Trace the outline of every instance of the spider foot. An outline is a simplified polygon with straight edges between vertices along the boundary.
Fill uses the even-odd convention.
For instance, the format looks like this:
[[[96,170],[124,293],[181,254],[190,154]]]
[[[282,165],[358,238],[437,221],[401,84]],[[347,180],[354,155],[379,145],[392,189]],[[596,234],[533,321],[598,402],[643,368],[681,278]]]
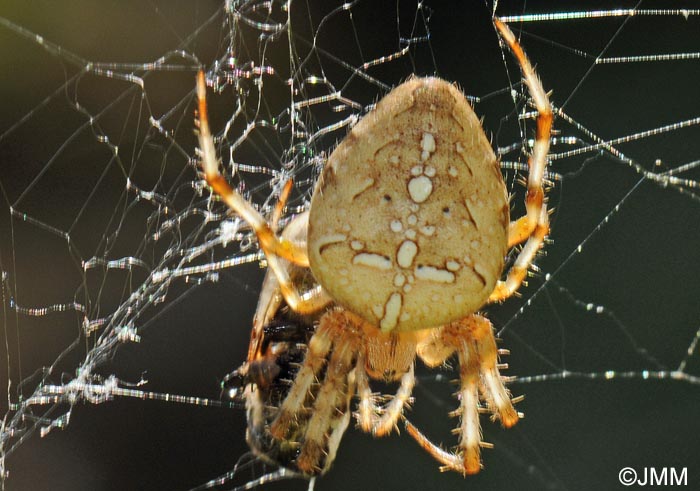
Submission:
[[[476,455],[456,452],[448,452],[432,442],[410,422],[406,419],[405,427],[409,435],[415,439],[421,446],[428,453],[441,464],[440,469],[441,472],[452,471],[457,472],[465,476],[478,473],[481,468],[478,452]]]

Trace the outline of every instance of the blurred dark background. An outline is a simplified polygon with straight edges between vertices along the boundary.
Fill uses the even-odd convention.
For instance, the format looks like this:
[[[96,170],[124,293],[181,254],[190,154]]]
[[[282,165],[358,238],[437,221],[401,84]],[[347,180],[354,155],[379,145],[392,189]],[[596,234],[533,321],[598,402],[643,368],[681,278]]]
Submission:
[[[485,452],[483,473],[468,479],[446,473],[406,435],[377,440],[352,429],[347,432],[331,472],[316,483],[316,489],[619,489],[618,473],[622,467],[687,467],[689,489],[699,482],[700,385],[698,381],[560,378],[564,370],[589,374],[674,370],[685,356],[700,324],[698,258],[700,203],[697,196],[658,186],[609,153],[590,153],[553,162],[552,170],[564,176],[550,196],[554,207],[552,243],[538,263],[542,271],[517,298],[486,310],[511,353],[509,375],[555,374],[549,381],[512,384],[514,394],[526,394],[524,420],[508,432],[483,419],[484,438],[497,446]],[[62,85],[78,71],[71,54],[97,62],[146,64],[175,49],[184,49],[208,66],[226,44],[221,1],[80,1],[3,2],[0,16],[61,48],[50,54],[33,38],[0,23],[0,92],[4,104],[0,116],[0,269],[12,273],[2,306],[6,341],[1,351],[11,360],[0,374],[3,388],[10,372],[12,401],[16,401],[17,382],[50,363],[80,335],[75,311],[43,317],[17,317],[8,308],[11,293],[27,306],[69,302],[74,291],[104,291],[105,311],[124,299],[125,293],[96,285],[81,285],[80,264],[64,241],[44,229],[9,216],[10,205],[70,233],[83,259],[100,249],[103,222],[117,216],[144,225],[147,213],[138,207],[114,210],[125,178],[107,165],[111,155],[89,130],[73,132],[86,118],[70,102],[78,99],[92,115],[114,101],[114,121],[108,114],[101,123],[126,162],[137,162],[138,185],[173,171],[161,162],[182,169],[187,160],[164,141],[129,146],[144,106],[119,99],[126,85],[108,77],[85,76],[79,85]],[[77,404],[68,427],[41,438],[36,433],[7,458],[7,490],[189,489],[227,472],[246,452],[244,410],[189,406],[163,402],[119,399],[102,405]],[[521,41],[556,105],[605,140],[700,116],[698,60],[594,66],[594,57],[698,51],[700,44],[700,18],[678,16],[527,24]],[[139,343],[123,346],[103,371],[127,380],[149,379],[145,389],[219,399],[219,380],[245,359],[250,326],[264,270],[254,264],[223,271],[217,283],[173,286]],[[390,86],[412,74],[436,74],[458,83],[467,94],[484,98],[476,107],[497,147],[520,141],[507,90],[520,76],[508,53],[501,50],[484,3],[426,1],[415,36],[427,22],[431,40],[411,55],[368,71]],[[359,2],[348,16],[319,30],[317,42],[329,55],[320,57],[328,78],[346,82],[345,93],[366,105],[382,95],[383,88],[349,77],[341,62],[353,65],[396,51],[396,10],[404,27],[417,14],[406,2]],[[194,79],[193,68],[179,71],[156,71],[146,80],[147,110],[155,116],[177,111],[175,140],[187,154],[193,153],[192,104],[186,101]],[[421,370],[410,419],[446,448],[455,442],[447,412],[456,407],[452,386],[434,378],[436,372]],[[618,146],[645,169],[661,173],[700,155],[700,132],[696,126]],[[634,7],[636,2],[540,2],[528,2],[525,13]],[[112,257],[134,253],[143,230],[124,230]],[[266,472],[260,463],[239,472],[231,488]],[[641,8],[692,8],[697,2],[639,2]],[[522,2],[499,2],[500,15],[523,13]],[[284,481],[264,488],[306,489],[305,481]],[[561,119],[555,125],[565,135],[586,136]],[[289,54],[268,54],[283,74]],[[685,373],[700,374],[697,352],[689,360]],[[603,314],[585,310],[588,302],[606,307]],[[66,365],[75,367],[82,357],[70,355]],[[365,51],[359,58],[354,33]],[[515,213],[520,209],[521,193],[514,200]],[[301,31],[298,46],[310,42]],[[576,148],[559,144],[556,153]],[[599,226],[618,203],[620,209]],[[540,291],[546,274],[555,275]],[[697,170],[683,176],[699,179]]]

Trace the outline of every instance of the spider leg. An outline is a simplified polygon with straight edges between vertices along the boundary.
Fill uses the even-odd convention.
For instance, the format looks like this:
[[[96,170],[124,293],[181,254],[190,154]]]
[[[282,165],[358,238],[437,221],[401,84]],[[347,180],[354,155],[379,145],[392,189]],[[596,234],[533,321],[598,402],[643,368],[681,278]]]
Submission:
[[[486,401],[490,413],[506,427],[514,426],[520,416],[514,409],[509,393],[505,388],[498,367],[498,353],[491,323],[486,318],[474,314],[460,321],[454,322],[436,330],[418,345],[417,354],[429,365],[434,366],[444,362],[456,350],[460,364],[460,388],[457,395],[461,406],[452,414],[460,416],[460,425],[455,431],[459,436],[459,451],[453,454],[442,449],[434,444],[411,424],[407,422],[406,427],[409,434],[427,451],[446,468],[442,470],[452,470],[465,474],[474,474],[480,471],[480,447],[489,445],[481,441],[481,428],[479,418],[480,409],[479,404],[480,398]]]
[[[334,460],[343,435],[349,424],[351,416],[350,404],[352,399],[352,396],[355,392],[355,371],[353,370],[348,376],[348,386],[345,400],[341,401],[343,405],[339,406],[335,416],[331,421],[331,431],[328,437],[328,449],[324,468],[328,468]]]
[[[408,434],[417,441],[419,445],[435,459],[442,464],[441,471],[453,470],[459,472],[463,472],[463,463],[460,456],[452,452],[446,451],[433,443],[411,423],[407,419],[404,422]]]
[[[404,374],[401,379],[399,388],[388,404],[383,407],[381,416],[375,422],[372,429],[372,434],[377,437],[381,437],[389,434],[393,429],[397,428],[397,423],[403,412],[404,407],[411,403],[411,396],[415,383],[414,364],[411,364],[409,371]]]
[[[528,163],[529,168],[526,201],[526,215],[510,223],[508,234],[508,248],[527,240],[527,241],[505,281],[499,281],[489,298],[490,302],[500,301],[510,296],[517,291],[527,275],[527,270],[549,231],[549,216],[547,210],[543,183],[549,148],[553,115],[549,98],[524,51],[508,26],[496,18],[494,24],[516,58],[520,65],[526,85],[527,85],[538,112],[536,138]]]
[[[281,217],[292,189],[293,187],[293,179],[288,179],[285,183],[275,207],[272,217],[270,221],[270,227],[273,233],[277,234],[279,221]]]
[[[514,408],[510,393],[505,387],[499,371],[498,352],[492,324],[487,318],[474,314],[460,322],[459,330],[457,335],[463,339],[460,355],[460,364],[464,358],[468,364],[475,362],[476,367],[469,367],[470,370],[476,369],[480,375],[479,390],[483,399],[487,402],[490,411],[495,419],[499,419],[504,427],[509,428],[516,424],[520,416]]]
[[[355,371],[355,375],[357,387],[357,392],[360,400],[358,406],[358,411],[356,415],[360,428],[367,433],[371,433],[378,418],[379,408],[376,402],[378,397],[376,393],[373,393],[369,384],[369,378],[365,366],[365,355],[361,353],[358,357],[357,366]]]
[[[309,341],[306,355],[303,363],[296,376],[287,396],[280,407],[278,415],[270,428],[270,435],[279,440],[286,439],[297,419],[297,415],[304,411],[304,404],[312,384],[316,381],[318,375],[326,363],[326,358],[332,346],[332,334],[328,324],[323,321],[323,317],[319,326]]]
[[[199,117],[199,144],[202,155],[202,166],[207,182],[229,207],[241,216],[254,230],[266,254],[276,254],[299,266],[308,266],[308,259],[305,246],[276,236],[264,218],[256,209],[228,184],[218,170],[219,165],[212,136],[209,127],[206,100],[206,86],[204,73],[200,70],[197,77],[197,90]]]
[[[275,439],[298,447],[300,451],[295,463],[298,469],[309,476],[323,473],[331,464],[351,417],[350,402],[355,391],[356,377],[355,365],[361,337],[351,320],[342,310],[335,309],[325,313],[320,319],[318,328],[309,341],[305,358],[286,397],[280,406],[276,417],[270,426],[269,433]],[[319,389],[318,384],[319,376],[323,376]],[[325,373],[321,375],[325,366]]]
[[[415,377],[414,364],[411,364],[410,368],[401,378],[399,387],[388,403],[381,408],[376,405],[377,396],[371,390],[367,373],[364,367],[364,357],[360,356],[357,363],[356,374],[358,393],[360,400],[357,417],[360,428],[366,433],[370,433],[377,438],[388,435],[393,429],[397,428],[397,423],[403,412],[404,407],[411,402],[411,396],[415,383]]]
[[[284,236],[278,237],[275,232],[281,211],[291,189],[291,184],[287,184],[283,190],[280,202],[273,213],[272,223],[268,224],[264,217],[246,200],[229,185],[218,169],[219,165],[208,121],[206,98],[206,85],[203,71],[199,71],[197,78],[197,90],[199,118],[198,123],[199,129],[198,136],[201,153],[202,167],[207,182],[228,206],[253,228],[270,267],[278,279],[281,292],[289,306],[295,311],[303,314],[315,312],[331,301],[320,287],[301,295],[294,286],[289,277],[288,270],[279,258],[283,259],[297,266],[305,267],[309,265],[305,241],[292,240]]]
[[[266,254],[266,258],[269,266],[274,273],[279,283],[280,291],[290,309],[300,314],[310,314],[318,311],[327,305],[331,302],[330,298],[319,284],[310,290],[302,294],[298,290],[295,286],[289,274],[289,270],[286,266],[283,259],[273,254]]]
[[[462,469],[455,469],[467,474],[474,474],[479,472],[481,468],[480,449],[479,445],[482,437],[479,416],[479,397],[478,393],[479,375],[479,361],[477,357],[470,356],[472,351],[467,341],[463,340],[458,351],[460,366],[460,387],[459,396],[460,406],[457,411],[460,419],[460,425],[457,429],[459,436],[459,444],[462,454]]]
[[[323,327],[329,331],[333,347],[322,384],[316,395],[311,416],[307,424],[300,453],[296,461],[298,469],[308,474],[315,474],[330,464],[344,431],[348,424],[350,416],[349,406],[352,396],[355,392],[356,366],[357,354],[360,350],[361,337],[353,324],[343,311],[335,310],[327,313],[322,317],[319,328]]]

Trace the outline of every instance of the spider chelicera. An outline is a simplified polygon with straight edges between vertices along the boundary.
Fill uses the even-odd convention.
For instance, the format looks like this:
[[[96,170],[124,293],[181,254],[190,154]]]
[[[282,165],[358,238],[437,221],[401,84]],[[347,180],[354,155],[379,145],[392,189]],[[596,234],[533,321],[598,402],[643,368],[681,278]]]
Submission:
[[[497,18],[494,25],[518,61],[538,113],[536,139],[529,161],[525,217],[509,222],[509,201],[499,164],[478,119],[460,89],[439,78],[411,78],[388,93],[349,133],[331,154],[316,185],[309,210],[297,216],[278,235],[277,222],[290,188],[288,184],[269,222],[221,176],[207,117],[205,76],[198,73],[199,142],[205,179],[217,195],[254,229],[269,266],[260,297],[247,361],[235,374],[243,377],[248,411],[248,442],[258,455],[308,476],[327,471],[350,419],[353,395],[359,400],[355,414],[360,429],[381,437],[395,429],[412,394],[416,356],[431,368],[443,364],[456,353],[460,368],[458,444],[454,453],[440,449],[407,420],[406,431],[446,469],[470,475],[480,470],[481,431],[478,413],[488,412],[506,428],[515,424],[520,416],[499,372],[498,354],[491,322],[477,311],[487,304],[502,301],[517,291],[550,229],[543,182],[553,118],[549,100],[531,64],[510,29]],[[370,379],[399,382],[395,395],[381,398],[370,388]],[[502,281],[504,261],[510,247],[525,243]]]

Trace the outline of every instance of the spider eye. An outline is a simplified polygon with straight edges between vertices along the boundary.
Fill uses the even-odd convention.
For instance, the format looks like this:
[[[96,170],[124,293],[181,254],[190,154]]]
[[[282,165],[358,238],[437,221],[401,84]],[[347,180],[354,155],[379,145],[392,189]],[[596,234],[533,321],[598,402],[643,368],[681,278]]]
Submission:
[[[388,194],[385,194],[383,197],[383,201],[386,202],[390,202],[392,201],[392,197]]]
[[[446,206],[442,208],[442,212],[446,215],[449,215],[450,213],[450,208],[447,206]]]

